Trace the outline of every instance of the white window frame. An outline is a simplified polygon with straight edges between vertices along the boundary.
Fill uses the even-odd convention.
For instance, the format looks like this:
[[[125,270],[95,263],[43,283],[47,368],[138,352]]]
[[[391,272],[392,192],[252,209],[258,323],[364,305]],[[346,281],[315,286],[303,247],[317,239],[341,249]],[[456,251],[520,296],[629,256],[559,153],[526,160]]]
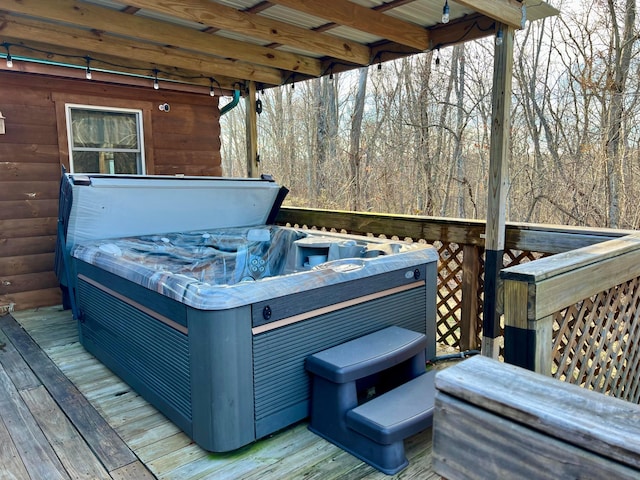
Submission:
[[[70,103],[65,103],[66,129],[67,129],[68,149],[70,173],[75,173],[73,155],[74,151],[121,152],[132,152],[138,154],[138,175],[145,175],[146,169],[143,118],[143,110],[139,109],[134,109],[91,105]],[[105,111],[110,112],[135,114],[137,122],[138,149],[120,149],[98,148],[74,148],[73,143],[72,120],[72,109],[84,110]],[[99,172],[85,172],[88,173],[101,173]]]

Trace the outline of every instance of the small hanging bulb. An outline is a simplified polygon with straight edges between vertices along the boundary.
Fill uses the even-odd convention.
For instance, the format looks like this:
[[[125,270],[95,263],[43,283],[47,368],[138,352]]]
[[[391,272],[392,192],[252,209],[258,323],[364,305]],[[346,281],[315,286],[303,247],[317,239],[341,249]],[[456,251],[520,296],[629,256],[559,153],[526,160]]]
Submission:
[[[154,71],[154,77],[153,88],[156,90],[160,89],[159,88],[158,75],[158,71],[156,68]]]
[[[7,51],[6,60],[6,64],[7,68],[13,68],[13,61],[11,55],[9,51],[9,44],[6,44],[4,45]]]
[[[379,64],[378,62],[377,69],[379,73],[382,69],[382,66],[381,61]]]
[[[502,29],[499,29],[496,33],[495,41],[495,45],[497,46],[501,46],[503,43],[503,33]]]
[[[443,8],[441,22],[445,24],[449,22],[450,18],[450,9],[448,4],[448,0],[445,0],[445,3]]]
[[[216,96],[215,95],[213,84],[213,78],[210,78],[210,88],[209,95],[212,97]]]
[[[92,78],[92,73],[90,67],[90,59],[88,56],[86,59],[87,63],[86,72],[85,71],[85,76],[87,80],[91,80]]]
[[[438,66],[440,65],[440,60],[439,53],[440,49],[438,47],[435,60],[435,65]]]

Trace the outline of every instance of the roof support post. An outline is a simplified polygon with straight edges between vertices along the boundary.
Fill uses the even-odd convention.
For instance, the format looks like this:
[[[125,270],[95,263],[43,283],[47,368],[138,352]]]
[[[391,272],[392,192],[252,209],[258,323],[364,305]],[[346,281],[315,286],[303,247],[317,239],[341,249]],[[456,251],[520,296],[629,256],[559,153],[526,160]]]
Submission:
[[[259,175],[257,145],[257,123],[256,100],[256,86],[254,81],[248,81],[248,94],[245,99],[246,103],[246,135],[247,157],[247,176],[250,178],[257,178]]]
[[[485,246],[485,263],[482,354],[497,359],[499,352],[500,317],[503,303],[498,295],[502,291],[499,281],[499,274],[503,266],[503,257],[505,242],[506,199],[508,188],[508,160],[510,155],[511,101],[512,85],[514,28],[505,24],[498,24],[495,33],[502,32],[502,43],[496,42],[495,49],[492,100],[492,115],[490,157]]]

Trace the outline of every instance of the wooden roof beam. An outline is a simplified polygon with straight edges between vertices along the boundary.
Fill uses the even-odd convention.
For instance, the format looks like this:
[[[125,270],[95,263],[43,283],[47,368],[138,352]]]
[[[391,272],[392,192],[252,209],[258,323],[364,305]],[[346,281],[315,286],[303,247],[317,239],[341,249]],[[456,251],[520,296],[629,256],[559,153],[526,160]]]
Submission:
[[[328,0],[316,1],[294,0],[271,0],[271,3],[283,6],[325,19],[337,24],[350,27],[368,33],[423,51],[429,49],[429,32],[421,26],[408,22],[399,19],[345,0]]]
[[[486,37],[495,34],[496,20],[482,15],[474,14],[465,16],[446,25],[439,25],[430,30],[430,50],[441,48]],[[381,63],[419,53],[416,49],[407,46],[385,41],[371,45],[373,63],[379,62]],[[351,66],[336,63],[334,59],[325,59],[323,65],[325,72],[338,73],[350,70]]]
[[[522,1],[514,0],[452,0],[457,4],[461,5],[492,18],[497,21],[508,25],[518,29],[522,28],[524,20],[523,19]]]
[[[282,73],[278,70],[184,51],[176,52],[173,48],[160,45],[143,44],[108,35],[99,31],[88,31],[41,22],[6,14],[0,14],[0,42],[6,37],[21,40],[27,45],[34,39],[50,44],[76,50],[81,56],[87,55],[99,58],[104,55],[131,60],[136,60],[158,65],[166,65],[200,72],[208,77],[220,75],[256,81],[270,85],[278,85],[282,83]]]
[[[316,32],[262,16],[242,11],[206,0],[181,0],[180,2],[151,0],[115,0],[121,3],[199,23],[205,26],[238,33],[259,38],[263,40],[304,50],[314,53],[333,57],[360,65],[368,65],[370,58],[370,52],[368,47],[355,42]]]
[[[146,41],[181,48],[188,46],[192,51],[196,50],[202,53],[249,62],[264,66],[317,76],[322,74],[320,61],[309,57],[276,50],[218,36],[214,37],[206,33],[160,21],[127,14],[119,11],[72,0],[21,0],[4,7],[6,11],[18,13],[45,20],[47,19]]]
[[[99,57],[91,57],[91,68],[95,76],[96,70],[106,70],[120,74],[124,77],[131,78],[131,76],[142,77],[149,77],[155,68],[161,70],[161,76],[160,81],[169,80],[173,84],[180,83],[210,87],[210,76],[203,75],[203,73],[172,66],[141,62],[136,60],[122,58],[111,56],[101,53]],[[87,65],[85,58],[78,54],[78,50],[59,46],[55,47],[56,52],[51,52],[51,45],[31,41],[27,42],[16,38],[6,37],[0,35],[0,39],[11,44],[11,52],[14,59],[14,68],[23,63],[28,63],[19,61],[16,57],[22,57],[35,60],[44,64],[51,62],[61,65],[75,66],[79,68],[81,75],[84,75],[84,69]],[[228,96],[234,89],[237,81],[231,78],[216,74],[214,86],[216,92],[220,92],[219,83],[223,94]],[[42,67],[41,71],[46,73],[46,68]]]

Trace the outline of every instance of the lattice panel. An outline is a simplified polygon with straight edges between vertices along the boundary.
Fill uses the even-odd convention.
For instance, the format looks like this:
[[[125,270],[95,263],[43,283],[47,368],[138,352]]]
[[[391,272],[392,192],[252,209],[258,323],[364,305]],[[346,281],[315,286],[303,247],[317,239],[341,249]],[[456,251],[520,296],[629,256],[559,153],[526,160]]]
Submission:
[[[436,324],[438,342],[444,344],[455,347],[459,347],[460,339],[461,306],[462,298],[462,276],[463,246],[453,243],[434,242],[434,246],[438,249],[440,260],[438,267],[438,286],[436,307],[438,316]]]
[[[440,344],[446,345],[456,348],[460,348],[460,333],[462,302],[462,271],[464,246],[460,244],[437,241],[427,241],[435,246],[439,252],[438,275],[437,308],[437,336],[436,341]],[[478,257],[480,264],[478,273],[477,290],[478,313],[476,317],[477,345],[481,344],[484,297],[484,280],[485,262],[484,253]],[[516,250],[505,250],[502,263],[505,268],[510,266],[528,262],[549,255],[544,253]],[[297,227],[323,231],[337,231],[334,229],[320,227],[296,225],[288,225]],[[394,234],[377,235],[381,238],[391,238],[398,239]],[[403,241],[426,241],[418,239],[399,238]],[[353,233],[362,234],[362,232],[349,232],[341,229],[341,233]],[[369,233],[368,236],[376,236]]]
[[[515,250],[505,250],[503,257],[503,264],[505,268],[525,263],[545,257],[551,255],[543,253],[527,251]]]
[[[484,285],[485,263],[485,257],[484,253],[479,256],[478,283],[477,297],[478,307],[478,314],[476,320],[477,324],[476,331],[478,332],[477,339],[477,345],[481,346],[482,334],[483,320],[484,298]]]
[[[553,353],[552,373],[556,378],[636,403],[640,402],[640,276],[573,305],[554,314]]]

